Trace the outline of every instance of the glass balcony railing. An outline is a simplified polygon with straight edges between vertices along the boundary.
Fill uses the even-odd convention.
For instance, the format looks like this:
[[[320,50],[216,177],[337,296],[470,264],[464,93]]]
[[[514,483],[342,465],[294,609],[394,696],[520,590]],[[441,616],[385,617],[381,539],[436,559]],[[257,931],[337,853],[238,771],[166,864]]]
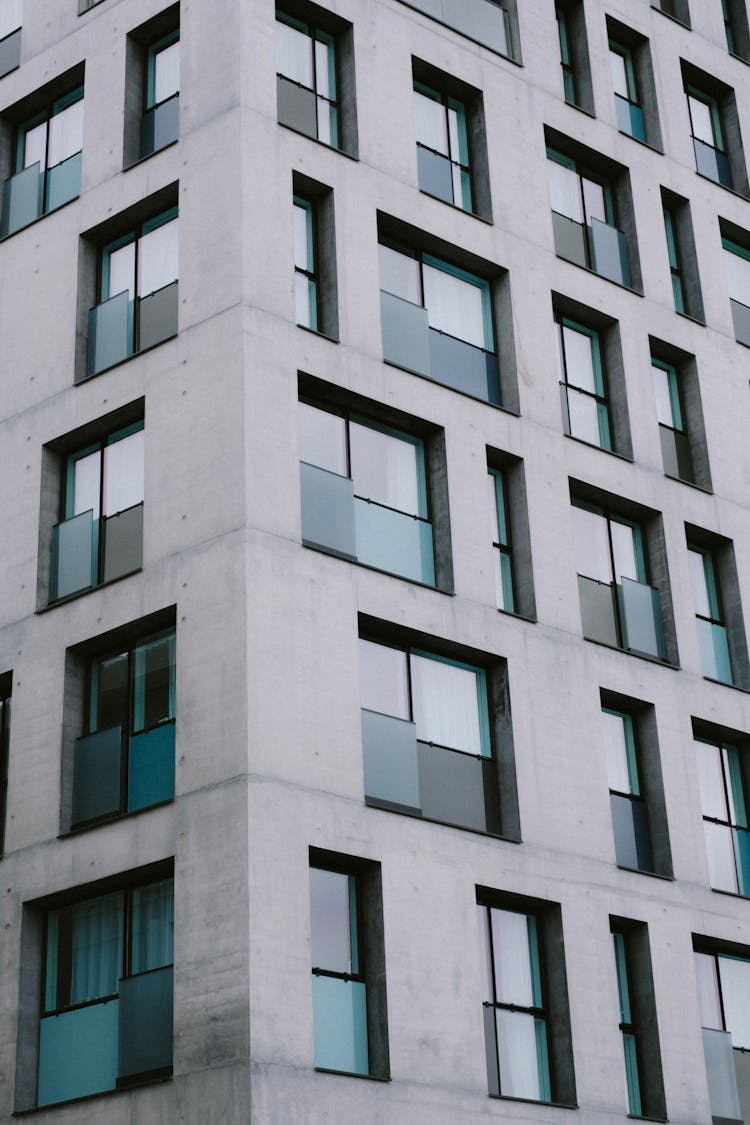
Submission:
[[[367,1019],[366,983],[315,973],[312,978],[313,998],[314,1061],[316,1067],[356,1074],[369,1074],[369,1057]]]
[[[496,760],[417,741],[415,723],[363,709],[362,718],[365,795],[369,803],[401,812],[487,833],[501,834]]]
[[[381,290],[381,315],[383,358],[387,362],[419,375],[430,376],[430,351],[427,309]]]
[[[179,136],[179,92],[148,110],[144,113],[141,132],[141,157],[147,157],[177,140]]]
[[[578,574],[578,581],[582,623],[582,632],[584,637],[613,647],[619,647],[619,638],[613,586],[608,583],[603,583]]]
[[[97,581],[98,539],[99,520],[94,520],[93,510],[89,510],[60,523],[52,528],[52,547],[50,601],[54,601],[95,585]]]
[[[107,517],[102,521],[104,542],[102,582],[109,582],[140,569],[143,561],[143,502],[137,505]]]
[[[115,815],[121,810],[121,770],[122,730],[119,725],[76,739],[74,754],[72,825],[76,826],[109,815]]]
[[[627,245],[624,233],[617,228],[593,218],[590,225],[582,224],[553,210],[553,230],[556,254],[568,261],[592,270],[600,275],[630,289],[631,283]]]
[[[173,967],[166,966],[123,979],[119,981],[118,1066],[118,1080],[123,1080],[171,1068],[173,1052]]]
[[[693,136],[697,172],[728,188],[733,189],[733,180],[729,161],[725,153]]]
[[[703,618],[697,617],[696,619],[703,676],[731,685],[733,681],[726,626],[709,621]]]
[[[21,29],[20,27],[4,36],[0,41],[0,76],[1,78],[20,65],[21,45]]]
[[[660,598],[657,591],[648,585],[624,578],[616,585],[600,582],[579,574],[578,580],[582,619],[582,633],[587,639],[664,659],[666,655],[661,620]]]
[[[151,294],[133,301],[126,290],[97,305],[89,311],[87,354],[87,377],[97,374],[138,352],[143,351],[176,335],[178,330],[178,281],[176,280]]]
[[[731,1036],[729,1032],[717,1029],[702,1028],[703,1043],[708,1083],[711,1114],[714,1120],[720,1119],[727,1122],[735,1122],[739,1125],[742,1120],[742,1114],[738,1092]]]
[[[114,998],[41,1018],[40,1024],[37,1105],[42,1106],[100,1093],[115,1088],[118,1070],[118,1042],[119,1000]]]
[[[356,561],[353,484],[351,479],[304,462],[300,462],[301,508],[301,530],[303,543],[318,547]]]
[[[690,443],[686,434],[663,425],[659,423],[659,430],[664,471],[666,475],[681,480],[694,483],[694,476]]]
[[[152,806],[174,797],[175,765],[175,726],[173,720],[130,736],[128,771],[128,810],[132,811]]]
[[[317,111],[317,99],[314,91],[280,74],[277,74],[277,117],[279,122],[307,136],[316,139],[318,134]]]
[[[3,237],[12,234],[33,222],[42,215],[54,210],[78,196],[80,192],[82,155],[81,151],[43,173],[40,163],[33,164],[4,182],[0,233]]]
[[[615,104],[618,130],[641,141],[646,141],[645,126],[643,112],[640,106],[618,94],[615,94]]]
[[[625,795],[610,793],[610,801],[617,863],[621,866],[648,872],[654,871],[647,813],[645,804],[642,800]]]
[[[512,57],[512,45],[508,12],[500,6],[487,0],[472,0],[471,4],[462,0],[405,0],[408,4],[452,28],[507,57]]]
[[[471,183],[469,173],[455,164],[446,156],[429,148],[417,143],[418,184],[423,192],[465,210],[471,210]]]
[[[750,308],[735,299],[730,299],[730,304],[736,341],[750,347]]]

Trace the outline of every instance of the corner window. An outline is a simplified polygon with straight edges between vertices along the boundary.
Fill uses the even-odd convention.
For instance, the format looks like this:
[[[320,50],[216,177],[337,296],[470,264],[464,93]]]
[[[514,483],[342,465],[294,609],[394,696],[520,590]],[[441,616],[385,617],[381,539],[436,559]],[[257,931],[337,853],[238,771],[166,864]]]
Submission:
[[[379,244],[383,352],[385,361],[496,405],[500,403],[499,376],[493,326],[490,284],[488,280],[426,253],[383,242]]]
[[[9,761],[10,726],[12,681],[12,673],[8,673],[0,677],[0,858],[5,852],[5,831],[7,815],[8,773]]]
[[[750,347],[750,248],[750,238],[747,246],[725,237],[721,239],[724,252],[724,259],[727,272],[731,311],[735,336],[738,342]]]
[[[166,1076],[172,1070],[173,1000],[173,886],[171,877],[109,892],[49,911],[46,918],[42,1012],[39,1029],[38,1107],[67,1101]]]
[[[666,1109],[663,1086],[660,1052],[647,926],[643,923],[610,918],[618,991],[620,1015],[620,1030],[622,1038],[627,1092],[628,1112],[630,1116],[654,1118],[666,1120]]]
[[[101,247],[99,254],[98,304],[89,311],[87,377],[98,373],[175,335],[177,331],[178,307],[178,218],[176,206],[138,224]]]
[[[610,411],[605,379],[600,333],[561,315],[557,320],[559,370],[565,432],[571,436],[608,451],[612,450]]]
[[[425,448],[423,439],[376,423],[344,410],[301,400],[299,407],[301,497],[303,542],[387,572],[432,586],[436,584],[435,558],[432,524],[429,517]]]
[[[17,124],[14,175],[4,183],[3,193],[1,235],[7,236],[80,195],[83,124],[83,84],[49,101],[47,106]]]
[[[541,1102],[575,1104],[575,1094],[562,946],[562,935],[558,907],[512,896],[504,896],[482,892],[478,897],[478,920],[482,982],[483,1014],[489,1090],[491,1095]]]
[[[5,0],[0,6],[0,78],[19,66],[20,62],[21,35],[23,0]]]
[[[694,742],[710,882],[711,888],[750,897],[750,842],[748,768],[746,750],[728,741],[697,737]]]
[[[711,1113],[714,1120],[750,1120],[750,1085],[748,1081],[748,1052],[750,1048],[750,952],[742,947],[733,946],[729,949],[694,936],[694,958]]]
[[[416,129],[419,187],[426,193],[469,212],[473,211],[472,188],[466,109],[463,103],[423,84],[414,82],[414,106]]]
[[[666,656],[659,591],[650,585],[645,553],[643,531],[639,523],[580,500],[573,500],[574,537],[578,569],[578,580],[584,638],[664,660]]]
[[[389,1076],[384,953],[383,944],[379,865],[311,850],[310,883],[312,988],[313,996],[314,1060],[315,1068],[351,1074],[384,1078]]]
[[[144,481],[143,470],[144,431],[142,421],[111,433],[101,440],[67,455],[64,462],[62,520],[52,529],[51,602],[131,573],[142,566],[143,508]]]
[[[76,741],[74,755],[72,827],[76,827],[152,806],[174,797],[175,643],[175,632],[173,627],[89,661],[87,680],[88,712],[83,736]]]

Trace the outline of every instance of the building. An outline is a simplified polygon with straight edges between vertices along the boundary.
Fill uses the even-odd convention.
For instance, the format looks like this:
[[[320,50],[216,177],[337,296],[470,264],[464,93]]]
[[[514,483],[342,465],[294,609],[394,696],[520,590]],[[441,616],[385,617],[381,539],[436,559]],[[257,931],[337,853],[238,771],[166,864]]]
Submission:
[[[0,448],[3,464],[0,588],[0,1123],[19,1115],[65,1125],[337,1125],[624,1122],[628,1115],[694,1125],[750,1121],[750,672],[741,591],[750,569],[748,426],[750,422],[750,187],[741,138],[750,132],[750,38],[744,0],[422,0],[182,0],[0,0]]]

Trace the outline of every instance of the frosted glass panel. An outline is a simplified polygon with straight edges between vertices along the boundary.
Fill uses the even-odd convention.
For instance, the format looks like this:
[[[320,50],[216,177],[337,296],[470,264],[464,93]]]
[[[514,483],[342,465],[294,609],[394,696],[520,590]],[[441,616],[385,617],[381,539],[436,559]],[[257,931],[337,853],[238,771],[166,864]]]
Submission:
[[[536,1021],[534,1016],[526,1013],[512,1012],[500,1009],[496,1011],[497,1029],[499,1076],[501,1093],[506,1096],[540,1100],[540,1089],[536,1039]]]
[[[480,287],[429,265],[423,263],[424,302],[428,312],[428,322],[431,327],[482,349],[486,346],[483,293]]]
[[[694,741],[702,814],[709,817],[729,821],[724,783],[721,747],[696,740]]]
[[[575,386],[593,393],[602,390],[596,385],[594,369],[594,341],[590,335],[573,329],[564,324],[562,328],[567,382]]]
[[[732,1044],[734,1048],[750,1049],[750,961],[721,955],[718,960],[726,1029],[732,1034]]]
[[[40,1026],[38,1091],[37,1104],[41,1106],[114,1089],[118,1070],[118,1027],[119,1001],[114,999],[106,1003],[98,1004],[42,1019]]]
[[[611,583],[612,575],[606,519],[599,514],[574,506],[572,509],[574,544],[576,555],[578,574],[603,583]]]
[[[449,155],[448,138],[445,108],[440,101],[416,91],[414,91],[414,105],[416,125],[416,138],[418,142],[435,151],[447,156]]]
[[[419,740],[478,755],[483,752],[478,705],[477,676],[475,672],[439,661],[412,654],[410,658],[413,710]]]
[[[403,254],[380,243],[379,248],[380,289],[417,305],[422,305],[422,294],[419,263],[417,259],[411,256]]]
[[[22,26],[22,16],[23,0],[0,0],[0,40]]]
[[[729,285],[730,298],[750,307],[750,260],[727,250],[725,256]]]

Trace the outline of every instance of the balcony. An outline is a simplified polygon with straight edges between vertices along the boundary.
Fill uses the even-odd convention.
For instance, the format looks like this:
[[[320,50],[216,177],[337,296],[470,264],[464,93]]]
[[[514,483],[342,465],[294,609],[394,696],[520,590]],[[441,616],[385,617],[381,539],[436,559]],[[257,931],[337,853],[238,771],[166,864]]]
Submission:
[[[179,136],[179,92],[145,112],[143,118],[141,132],[141,157],[144,158],[156,152],[177,140]]]
[[[73,594],[131,573],[142,566],[143,550],[143,503],[110,516],[95,519],[93,509],[81,513],[53,527],[50,588],[50,603]]]
[[[713,622],[697,616],[696,620],[703,676],[728,684],[733,684],[733,678],[726,629],[724,625]]]
[[[603,583],[578,574],[583,636],[587,638],[608,645],[651,656],[663,660],[666,656],[661,620],[659,592],[646,584],[623,577],[618,584]]]
[[[87,378],[121,362],[130,356],[154,346],[176,335],[178,330],[178,282],[176,280],[149,295],[133,300],[127,289],[91,309],[89,313],[87,355]]]
[[[43,172],[39,161],[6,180],[3,188],[2,217],[0,223],[0,236],[5,237],[12,234],[33,222],[43,215],[60,207],[80,195],[82,153],[78,152],[55,166]]]
[[[555,251],[558,256],[592,271],[627,288],[632,288],[627,243],[623,232],[617,228],[594,218],[589,226],[552,210]]]
[[[418,741],[415,723],[363,709],[362,724],[365,798],[369,805],[491,834],[500,835],[499,793],[496,761],[492,759]]]
[[[149,807],[174,797],[175,727],[172,721],[129,736],[127,750],[127,797],[123,798],[122,787],[123,777],[122,762],[124,757],[123,730],[119,725],[81,737],[75,743],[74,758],[72,827]]]
[[[352,479],[301,461],[300,466],[302,537],[304,543],[398,576],[431,586],[435,586],[435,571],[432,527],[429,521],[379,504],[371,500],[354,496]]]
[[[729,162],[725,153],[693,136],[696,166],[698,173],[729,189],[733,189],[733,180]]]
[[[494,405],[500,405],[500,390],[497,358],[495,354],[429,327],[427,309],[381,290],[381,317],[383,357],[386,362]]]
[[[118,1068],[117,1086],[122,1086],[143,1075],[171,1071],[173,1048],[173,967],[165,966],[120,980],[119,985]]]
[[[646,142],[646,136],[643,112],[640,106],[635,103],[616,93],[615,100],[617,126],[620,131],[642,142]]]

